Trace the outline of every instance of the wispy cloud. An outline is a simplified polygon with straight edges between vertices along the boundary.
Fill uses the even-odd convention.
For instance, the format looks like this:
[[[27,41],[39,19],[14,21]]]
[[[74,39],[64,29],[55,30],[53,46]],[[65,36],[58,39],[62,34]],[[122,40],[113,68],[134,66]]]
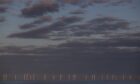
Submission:
[[[44,24],[42,23],[48,22],[48,23],[52,21],[52,17],[50,16],[43,16],[34,21],[33,22],[24,24],[20,26],[20,29],[28,29],[35,28],[39,25]]]
[[[47,34],[54,31],[60,31],[64,29],[66,29],[64,28],[71,24],[81,21],[83,19],[81,17],[73,16],[69,17],[63,17],[59,18],[59,20],[50,25],[44,27],[34,30],[32,30],[25,32],[18,33],[10,35],[9,37],[13,37],[24,38],[48,38],[48,35]]]

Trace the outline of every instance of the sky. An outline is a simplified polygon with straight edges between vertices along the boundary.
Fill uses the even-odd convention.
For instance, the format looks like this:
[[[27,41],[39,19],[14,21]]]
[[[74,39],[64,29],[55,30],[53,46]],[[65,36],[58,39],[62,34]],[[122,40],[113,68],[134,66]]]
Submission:
[[[139,33],[140,29],[139,28],[140,19],[139,15],[140,15],[139,9],[139,5],[140,1],[138,0],[105,0],[1,0],[0,3],[0,46],[31,46],[40,47],[46,45],[46,46],[53,45],[59,45],[65,43],[69,41],[76,41],[81,40],[80,42],[84,41],[85,39],[89,39],[85,41],[91,41],[92,39],[95,41],[101,39],[105,39],[110,38],[110,35],[113,34],[117,37],[121,34],[134,34]],[[118,24],[118,27],[110,28],[105,28],[107,27],[114,26]],[[114,19],[112,22],[111,20],[109,24],[104,22],[109,21],[109,19]],[[106,25],[102,28],[98,28],[99,26],[97,25]],[[119,21],[115,23],[117,24],[111,25],[113,21]],[[82,26],[83,24],[84,28],[79,28],[76,26]],[[89,22],[95,19],[95,23],[90,22],[92,23]],[[98,19],[101,19],[101,22],[98,22]],[[91,26],[91,29],[86,27]],[[96,28],[94,24],[98,26]],[[109,35],[105,35],[107,32]],[[62,28],[59,28],[59,24],[60,26]],[[124,26],[126,27],[128,28],[124,28]],[[85,35],[88,34],[90,35]]]
[[[59,64],[59,62],[65,63],[70,66],[76,64],[78,64],[74,66],[78,66],[83,64],[88,65],[94,63],[100,63],[101,60],[96,62],[92,60],[98,57],[111,57],[110,59],[114,60],[116,59],[112,57],[119,57],[129,58],[129,61],[125,60],[127,63],[123,65],[127,67],[126,69],[134,67],[134,65],[138,65],[138,61],[130,60],[137,57],[139,60],[140,50],[140,13],[139,8],[140,0],[0,0],[0,56],[54,56],[54,58],[48,58],[49,63],[54,61]],[[99,65],[103,66],[105,62],[110,68],[110,63],[106,63],[109,59],[107,59]],[[125,61],[122,59],[119,65]],[[65,64],[61,67],[66,66]],[[114,64],[118,61],[115,61]]]

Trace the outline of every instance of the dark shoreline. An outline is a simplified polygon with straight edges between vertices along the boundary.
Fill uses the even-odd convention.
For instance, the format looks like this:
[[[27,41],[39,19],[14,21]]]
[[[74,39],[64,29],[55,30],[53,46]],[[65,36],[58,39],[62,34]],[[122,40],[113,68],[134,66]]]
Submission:
[[[0,81],[0,84],[139,84],[140,82],[140,81]]]

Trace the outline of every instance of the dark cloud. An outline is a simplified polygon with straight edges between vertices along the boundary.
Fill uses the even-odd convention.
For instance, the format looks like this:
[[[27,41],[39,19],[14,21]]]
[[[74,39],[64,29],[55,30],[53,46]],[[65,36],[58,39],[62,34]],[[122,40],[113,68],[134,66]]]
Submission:
[[[83,18],[77,16],[73,16],[67,17],[66,18],[65,16],[60,18],[61,20],[60,21],[66,24],[70,24],[81,21]]]
[[[7,7],[0,7],[0,13],[5,13],[7,9]]]
[[[9,9],[8,5],[12,3],[14,0],[0,0],[0,14],[3,13],[7,12],[8,7]]]
[[[28,24],[21,25],[20,28],[23,29],[29,29],[35,27],[36,27],[36,25],[32,23],[28,23]]]
[[[70,14],[84,14],[84,10],[82,10],[78,9],[80,10],[75,10],[70,12]]]
[[[69,4],[77,5],[86,6],[97,4],[107,4],[115,6],[118,5],[126,3],[132,3],[133,0],[114,0],[116,1],[112,0],[62,0],[62,2],[66,4],[66,3]]]
[[[17,52],[18,54],[18,50],[19,52],[22,48],[14,46],[7,46],[9,47],[5,47],[1,48],[3,47],[0,48],[0,52],[9,52],[7,53],[12,52]]]
[[[26,6],[30,6],[33,2],[33,0],[25,0],[25,2]]]
[[[29,6],[23,9],[22,10],[22,15],[25,17],[35,17],[44,15],[46,13],[51,13],[59,11],[60,8],[68,4],[76,5],[77,6],[82,6],[80,7],[85,6],[86,6],[94,4],[107,4],[116,5],[124,3],[131,3],[132,0],[114,0],[116,1],[108,0],[58,0],[60,1],[54,0],[40,0],[38,4],[34,4],[33,6],[33,4],[29,4]],[[79,11],[75,12],[75,13],[79,13],[77,12]]]
[[[140,37],[139,33],[135,32],[137,33],[133,33],[129,34],[130,33],[126,34],[122,34],[124,35],[115,34],[117,35],[113,37],[112,35],[108,36],[105,36],[109,38],[110,39],[104,39],[104,37],[101,39],[93,40],[95,39],[91,40],[87,40],[87,42],[83,42],[82,39],[80,43],[80,41],[74,42],[69,42],[59,46],[60,48],[60,46],[65,47],[76,47],[80,48],[84,47],[91,48],[89,47],[100,48],[104,48],[102,47],[106,48],[110,48],[123,47],[131,47],[129,48],[133,47],[137,47],[140,48]]]
[[[52,21],[52,17],[50,16],[43,16],[41,17],[37,20],[32,23],[36,24],[40,24],[46,22],[51,22]]]
[[[5,17],[0,17],[0,22],[4,22],[5,21]]]
[[[133,0],[116,0],[116,2],[112,2],[111,4],[115,6],[122,4],[134,3],[133,2]]]
[[[131,0],[114,0],[116,1],[108,0],[89,0],[90,2],[95,3],[119,3],[117,4],[126,3],[131,3],[133,1]]]
[[[133,33],[128,35],[128,37],[134,38],[132,37],[134,37],[138,39],[140,38],[140,32],[136,32],[138,33]]]
[[[101,18],[94,19],[88,22],[90,23],[87,23],[87,27],[89,25],[90,26],[96,31],[100,31],[113,30],[124,29],[128,29],[130,24],[129,22],[122,19],[121,19],[114,17],[99,17]]]
[[[82,3],[82,0],[62,0],[62,2],[72,4],[77,4]]]
[[[56,12],[60,9],[57,9],[60,7],[56,4],[48,4],[50,5],[43,4],[39,3],[41,4],[36,4],[30,7],[25,7],[27,8],[22,9],[22,15],[25,17],[35,17],[44,15],[44,13],[49,13],[49,12],[53,13],[51,12]]]
[[[95,4],[99,3],[100,4],[105,3],[109,3],[111,1],[109,0],[62,0],[62,3],[67,4],[78,5],[82,6],[86,6],[91,5],[97,3]]]
[[[125,37],[121,36],[123,37],[111,38],[109,40],[101,41],[102,42],[98,41],[100,42],[96,42],[95,41],[94,46],[101,47],[140,47],[140,40],[134,37],[129,38],[131,37]],[[140,37],[139,36],[139,38],[140,38]]]
[[[0,4],[5,4],[10,3],[15,0],[0,0]]]
[[[85,23],[78,25],[74,25],[69,27],[69,31],[72,31],[74,36],[88,36],[96,34],[102,34],[106,33],[110,31],[116,31],[120,29],[122,30],[126,30],[130,28],[130,23],[122,19],[117,18],[113,17],[98,17],[100,18],[96,18],[86,23]]]
[[[81,21],[83,19],[81,17],[73,16],[69,17],[65,17],[59,18],[59,20],[48,26],[40,28],[35,30],[31,30],[26,32],[18,33],[10,35],[9,37],[13,37],[24,38],[48,38],[48,35],[47,34],[54,31],[60,31],[65,29],[65,27],[66,29],[68,25]]]
[[[27,29],[36,28],[37,26],[46,22],[51,22],[52,21],[52,17],[48,16],[43,16],[38,19],[30,23],[26,24],[20,26],[21,29]]]
[[[139,33],[140,33],[140,32],[134,32],[136,33],[128,33],[124,34],[120,35],[122,34],[118,34],[115,36],[109,35],[110,39],[105,43],[106,44],[98,42],[96,45],[100,44],[98,45],[103,46],[108,47],[106,46],[116,47],[120,46],[125,47],[140,47],[140,39],[139,41],[140,37]]]

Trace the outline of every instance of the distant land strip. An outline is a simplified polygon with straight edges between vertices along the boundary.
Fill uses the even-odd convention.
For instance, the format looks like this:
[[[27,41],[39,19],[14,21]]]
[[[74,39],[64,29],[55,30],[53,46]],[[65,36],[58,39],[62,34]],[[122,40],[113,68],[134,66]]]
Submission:
[[[136,75],[124,74],[98,74],[90,73],[92,74],[86,73],[88,74],[84,73],[77,73],[79,74],[73,73],[24,73],[20,74],[8,73],[1,73],[0,76],[0,80],[6,81],[9,80],[42,80],[46,81],[44,80],[48,81],[46,80],[50,81],[53,80],[51,81],[60,80],[58,81],[65,80],[86,80],[84,81],[89,80],[140,80],[140,75]]]

